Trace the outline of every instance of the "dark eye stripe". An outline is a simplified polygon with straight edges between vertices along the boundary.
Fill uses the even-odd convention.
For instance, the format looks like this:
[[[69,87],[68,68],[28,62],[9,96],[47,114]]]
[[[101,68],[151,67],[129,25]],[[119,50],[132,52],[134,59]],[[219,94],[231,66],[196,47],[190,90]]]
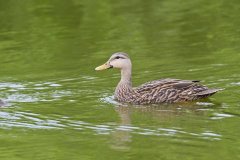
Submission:
[[[122,57],[118,56],[116,57],[114,58],[116,59],[125,59]]]

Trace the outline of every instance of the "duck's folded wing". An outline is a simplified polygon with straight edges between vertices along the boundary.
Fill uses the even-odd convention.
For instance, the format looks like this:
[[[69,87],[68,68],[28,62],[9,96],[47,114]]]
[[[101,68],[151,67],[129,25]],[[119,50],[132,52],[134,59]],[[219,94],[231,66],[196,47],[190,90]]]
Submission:
[[[138,87],[137,87],[133,89],[140,93],[143,92],[150,92],[154,90],[165,89],[169,88],[179,90],[185,90],[193,85],[197,85],[195,84],[200,81],[196,80],[189,80],[171,79],[158,79],[160,80],[156,80],[148,82],[143,84]],[[206,87],[205,86],[201,86],[202,90],[206,89]],[[205,88],[202,88],[203,87]]]
[[[161,80],[157,80],[149,82],[148,82],[134,89],[135,93],[136,91],[141,98],[142,99],[147,100],[150,102],[172,102],[189,101],[207,97],[217,92],[220,89],[210,89],[207,87],[198,83],[200,81],[190,80],[169,79],[159,79]]]

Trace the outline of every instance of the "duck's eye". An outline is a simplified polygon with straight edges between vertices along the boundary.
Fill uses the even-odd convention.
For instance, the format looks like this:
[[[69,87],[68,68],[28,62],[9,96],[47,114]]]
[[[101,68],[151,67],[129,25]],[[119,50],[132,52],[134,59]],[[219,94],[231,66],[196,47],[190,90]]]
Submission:
[[[114,59],[120,59],[122,57],[118,56]]]

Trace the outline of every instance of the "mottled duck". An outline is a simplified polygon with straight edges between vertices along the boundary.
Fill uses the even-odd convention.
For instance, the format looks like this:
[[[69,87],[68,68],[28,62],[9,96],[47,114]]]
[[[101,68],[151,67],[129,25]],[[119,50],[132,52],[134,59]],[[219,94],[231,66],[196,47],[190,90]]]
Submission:
[[[204,85],[200,85],[197,80],[191,80],[169,79],[161,79],[148,82],[141,85],[139,87],[133,88],[131,79],[132,67],[131,61],[129,57],[126,53],[119,52],[113,54],[106,63],[94,69],[98,71],[113,68],[117,68],[121,70],[121,79],[117,86],[115,90],[114,96],[117,101],[124,102],[134,104],[145,104],[168,103],[174,103],[181,102],[192,101],[208,97],[222,89],[210,89]]]

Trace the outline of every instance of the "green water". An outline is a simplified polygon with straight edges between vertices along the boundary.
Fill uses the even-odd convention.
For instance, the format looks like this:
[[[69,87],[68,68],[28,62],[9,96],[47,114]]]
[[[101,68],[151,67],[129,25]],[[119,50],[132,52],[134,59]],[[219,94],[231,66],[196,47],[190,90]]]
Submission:
[[[8,104],[0,108],[0,160],[53,160],[124,159],[197,160],[233,160],[240,159],[240,127],[239,123],[240,107],[240,74],[239,70],[240,50],[240,1],[236,0],[229,1],[225,0],[157,0],[139,1],[135,0],[123,1],[103,0],[99,1],[83,0],[54,0],[50,1],[44,0],[29,1],[11,0],[6,1],[0,0],[0,98]],[[95,72],[94,68],[106,61],[111,54],[119,51],[128,52],[133,62],[133,84],[136,86],[147,81],[163,78],[196,79],[213,88],[225,88],[225,90],[213,96],[209,100],[181,105],[122,106],[117,103],[112,97],[115,87],[119,80],[119,70],[109,70],[102,72]]]

